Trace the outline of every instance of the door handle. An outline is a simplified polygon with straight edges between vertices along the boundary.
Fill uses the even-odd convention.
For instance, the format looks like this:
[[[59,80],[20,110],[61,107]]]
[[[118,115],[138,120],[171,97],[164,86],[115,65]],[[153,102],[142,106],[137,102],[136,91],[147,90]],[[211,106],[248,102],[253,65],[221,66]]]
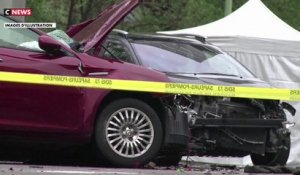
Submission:
[[[0,58],[0,62],[3,62],[3,59]]]
[[[93,72],[88,74],[90,76],[104,76],[109,75],[109,72]]]

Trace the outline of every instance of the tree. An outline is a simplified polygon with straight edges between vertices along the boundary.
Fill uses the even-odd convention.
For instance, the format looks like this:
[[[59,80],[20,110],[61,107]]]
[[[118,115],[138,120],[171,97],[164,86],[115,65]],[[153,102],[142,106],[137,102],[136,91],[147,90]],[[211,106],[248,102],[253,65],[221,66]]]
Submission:
[[[151,32],[169,30],[175,30],[202,25],[224,17],[224,6],[225,0],[143,0],[140,6],[124,20],[122,24],[121,24],[116,27],[133,32]],[[26,17],[26,21],[33,22],[56,22],[59,29],[65,30],[72,24],[80,22],[96,16],[109,5],[122,0],[38,0],[26,0],[27,6],[33,9],[33,15],[30,17]],[[300,30],[300,4],[300,0],[263,0],[264,3],[277,15],[283,20],[296,29]],[[233,0],[233,10],[235,10],[248,1],[246,0]]]

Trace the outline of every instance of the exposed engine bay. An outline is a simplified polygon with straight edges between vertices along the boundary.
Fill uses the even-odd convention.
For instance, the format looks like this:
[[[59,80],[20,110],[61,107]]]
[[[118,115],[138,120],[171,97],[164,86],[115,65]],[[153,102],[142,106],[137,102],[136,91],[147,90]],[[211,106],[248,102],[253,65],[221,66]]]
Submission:
[[[178,95],[174,97],[174,104],[183,112],[187,114],[189,121],[191,127],[195,124],[196,119],[206,118],[223,119],[238,119],[242,118],[249,119],[285,119],[285,115],[282,109],[283,108],[279,103],[279,101],[271,100],[261,100],[238,98],[229,98],[200,96]],[[289,111],[294,115],[296,111]]]
[[[182,117],[186,117],[187,129],[174,128],[174,132],[185,131],[188,137],[187,146],[189,155],[196,155],[201,156],[205,155],[216,156],[244,156],[250,154],[253,160],[255,156],[264,156],[271,154],[276,154],[285,150],[285,157],[279,156],[281,160],[288,158],[290,142],[290,131],[285,126],[286,122],[286,116],[284,109],[295,115],[296,111],[292,106],[287,103],[281,103],[275,100],[262,100],[239,98],[216,97],[184,95],[174,95],[172,100],[170,97],[162,99],[163,103],[177,118],[179,113],[185,114]],[[268,157],[263,164],[272,163]],[[281,164],[281,161],[272,159],[273,162]],[[263,159],[260,157],[259,161]]]

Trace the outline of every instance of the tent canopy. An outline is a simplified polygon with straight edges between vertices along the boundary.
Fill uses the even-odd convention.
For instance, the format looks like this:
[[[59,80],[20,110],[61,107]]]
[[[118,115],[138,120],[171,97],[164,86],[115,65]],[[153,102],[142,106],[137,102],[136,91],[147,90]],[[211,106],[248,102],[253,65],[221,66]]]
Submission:
[[[229,15],[221,19],[211,23],[204,25],[196,27],[181,30],[162,32],[158,33],[173,34],[196,34],[208,37],[225,36],[232,36],[234,37],[238,36],[251,37],[273,39],[279,40],[300,41],[300,36],[299,32],[291,27],[275,15],[259,0],[250,0],[238,9]]]

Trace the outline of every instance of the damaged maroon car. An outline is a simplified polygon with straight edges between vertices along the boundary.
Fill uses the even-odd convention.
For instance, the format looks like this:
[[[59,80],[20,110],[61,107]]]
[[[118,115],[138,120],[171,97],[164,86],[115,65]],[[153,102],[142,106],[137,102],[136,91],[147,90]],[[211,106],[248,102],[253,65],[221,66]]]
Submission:
[[[289,132],[284,125],[286,118],[282,108],[286,108],[295,113],[288,104],[273,100],[262,100],[165,94],[70,87],[23,84],[8,82],[0,82],[0,125],[1,135],[10,138],[23,145],[28,142],[41,143],[53,142],[57,144],[73,143],[86,144],[92,143],[95,147],[99,158],[119,166],[130,167],[136,167],[151,161],[163,164],[177,164],[182,155],[235,155],[239,156],[251,154],[255,164],[285,164],[289,155],[290,139]],[[113,6],[103,12],[96,18],[71,27],[67,33],[72,38],[72,42],[60,41],[40,31],[31,29],[17,29],[1,28],[0,47],[0,71],[53,75],[102,78],[166,82],[194,82],[195,78],[180,74],[175,74],[135,64],[125,62],[119,59],[106,59],[101,56],[104,39],[114,26],[139,4],[139,0],[126,0],[121,3]],[[208,84],[223,83],[217,78],[208,77]],[[0,24],[14,21],[0,15]],[[33,43],[39,43],[37,48]],[[234,80],[238,82],[245,80]],[[259,83],[266,85],[263,81]]]
[[[183,155],[214,156],[244,156],[250,154],[254,164],[268,165],[285,164],[288,158],[290,149],[290,140],[289,131],[285,128],[286,118],[283,108],[295,115],[295,109],[285,102],[281,103],[275,100],[267,100],[240,98],[214,97],[190,95],[174,95],[173,99],[163,100],[164,104],[173,114],[182,113],[186,115],[186,121],[181,121],[178,123],[188,123],[188,126],[180,128],[174,129],[173,134],[180,135],[185,135],[189,140],[187,144],[189,149]],[[113,30],[103,44],[103,47],[100,53],[101,58],[116,59],[150,68],[165,73],[172,82],[198,84],[255,87],[271,87],[267,83],[258,79],[248,70],[233,58],[218,48],[206,42],[204,37],[190,34],[172,35],[148,34],[129,34],[128,32],[119,30]],[[166,149],[167,153],[165,159],[158,159],[160,163],[167,165],[174,164],[180,160],[180,156],[183,152],[178,150],[168,153],[171,150],[177,150],[172,146]]]

